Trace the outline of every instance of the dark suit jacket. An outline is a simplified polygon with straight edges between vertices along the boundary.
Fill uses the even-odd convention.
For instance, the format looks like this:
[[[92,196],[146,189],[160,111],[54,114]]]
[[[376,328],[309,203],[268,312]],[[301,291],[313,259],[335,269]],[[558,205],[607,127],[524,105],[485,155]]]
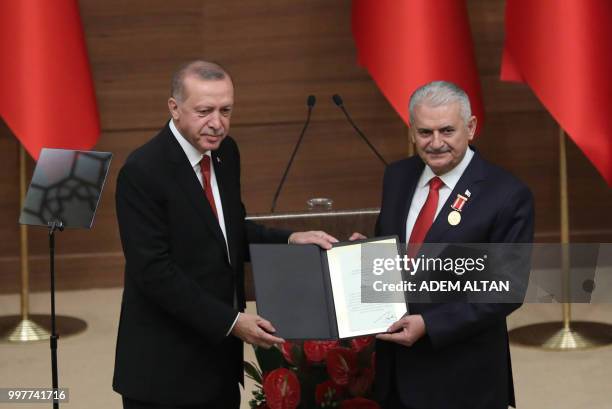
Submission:
[[[113,386],[118,393],[133,399],[150,402],[182,405],[206,402],[227,387],[242,379],[242,343],[235,337],[226,335],[238,312],[245,308],[243,264],[248,257],[248,243],[287,242],[289,232],[267,229],[245,220],[245,210],[241,201],[239,152],[235,141],[228,136],[217,151],[211,153],[222,202],[230,255],[229,261],[222,232],[188,159],[167,125],[160,133],[129,156],[119,174],[117,182],[116,203],[121,239],[126,261],[124,289],[118,335]],[[234,291],[237,295],[238,309],[234,308]]]
[[[427,335],[408,348],[387,342],[377,341],[376,394],[381,401],[386,397],[393,381],[403,403],[412,409],[486,409],[507,408],[509,404],[514,405],[514,394],[506,322],[505,317],[521,304],[480,304],[458,303],[435,304],[415,303],[409,305],[410,314],[422,314],[426,325]],[[533,198],[528,187],[504,170],[487,162],[477,152],[439,213],[426,237],[424,242],[437,243],[527,243],[533,241],[534,221]],[[376,228],[376,235],[398,235],[402,242],[406,243],[406,220],[417,182],[425,166],[418,156],[390,164],[385,173],[381,209]],[[472,194],[462,211],[462,222],[456,226],[449,225],[447,217],[457,193],[463,194],[467,188]]]

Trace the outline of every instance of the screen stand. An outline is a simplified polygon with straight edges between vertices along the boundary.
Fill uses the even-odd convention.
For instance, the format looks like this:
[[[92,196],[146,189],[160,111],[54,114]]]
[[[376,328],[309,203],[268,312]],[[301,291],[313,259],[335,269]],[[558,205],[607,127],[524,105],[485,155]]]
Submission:
[[[52,380],[52,387],[55,393],[59,393],[58,378],[57,352],[58,336],[56,329],[55,296],[55,231],[63,231],[64,227],[62,222],[59,220],[55,220],[48,223],[49,229],[49,245],[50,267],[50,279],[51,289],[50,293],[51,307],[51,329],[50,340],[51,358]],[[59,403],[58,399],[53,399],[53,409],[59,409]]]

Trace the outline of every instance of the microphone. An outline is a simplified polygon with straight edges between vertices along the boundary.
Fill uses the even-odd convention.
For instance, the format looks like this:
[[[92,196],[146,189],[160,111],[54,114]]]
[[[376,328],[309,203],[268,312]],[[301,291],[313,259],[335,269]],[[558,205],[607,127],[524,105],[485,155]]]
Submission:
[[[370,142],[363,132],[358,128],[350,116],[348,112],[344,106],[343,101],[340,95],[334,94],[332,97],[333,102],[342,110],[345,116],[354,129],[364,141],[376,155],[385,166],[388,164],[382,156]]]
[[[306,131],[310,121],[312,111],[314,106],[316,102],[316,97],[313,95],[309,95],[306,102],[308,110],[306,120],[303,127],[298,140],[288,163],[285,169],[284,173],[276,191],[273,199],[270,212],[273,213],[275,209],[277,200],[280,194],[282,188],[284,184],[290,168],[293,162]]]

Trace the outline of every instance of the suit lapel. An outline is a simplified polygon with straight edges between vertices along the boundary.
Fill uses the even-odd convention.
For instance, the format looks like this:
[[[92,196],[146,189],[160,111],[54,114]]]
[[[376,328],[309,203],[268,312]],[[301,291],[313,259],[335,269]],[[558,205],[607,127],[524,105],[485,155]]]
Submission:
[[[166,125],[166,134],[167,150],[171,164],[174,179],[178,185],[203,219],[206,225],[215,237],[217,242],[223,247],[224,255],[226,252],[225,241],[217,219],[213,212],[195,173],[189,162],[186,155],[170,130]]]
[[[403,196],[398,203],[403,203],[404,205],[400,214],[399,213],[400,218],[396,225],[399,226],[399,233],[400,243],[407,243],[408,238],[406,236],[406,227],[407,219],[413,196],[420,176],[425,166],[423,162],[419,159],[416,172],[409,170],[406,172],[401,172],[404,177],[398,190]]]
[[[426,236],[424,241],[430,243],[444,242],[444,238],[447,231],[451,228],[457,228],[462,225],[452,226],[448,223],[448,214],[452,211],[451,207],[458,194],[465,195],[465,191],[469,190],[471,194],[463,210],[465,211],[472,202],[477,199],[480,188],[480,182],[485,179],[484,161],[475,149],[474,155],[468,166],[460,178],[444,204]]]
[[[212,153],[212,162],[214,169],[222,205],[227,239],[227,243],[230,255],[230,262],[237,259],[236,250],[234,244],[234,240],[229,239],[232,233],[232,218],[231,214],[232,210],[228,199],[229,193],[227,169],[225,167],[221,156],[217,150]]]

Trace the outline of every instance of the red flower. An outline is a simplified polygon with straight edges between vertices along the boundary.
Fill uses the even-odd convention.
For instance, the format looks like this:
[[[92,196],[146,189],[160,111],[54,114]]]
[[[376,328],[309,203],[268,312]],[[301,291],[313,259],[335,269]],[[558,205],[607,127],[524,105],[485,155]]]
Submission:
[[[363,398],[353,398],[355,399],[346,400],[341,403],[340,409],[380,409],[380,406],[375,402],[371,400]]]
[[[328,351],[339,346],[339,341],[304,341],[303,346],[304,353],[307,359],[312,362],[320,362],[326,359]]]
[[[294,346],[294,344],[289,341],[286,341],[280,345],[280,350],[284,357],[287,362],[292,365],[296,365],[292,355],[292,350]]]
[[[365,337],[361,337],[355,338],[350,341],[351,347],[354,351],[358,353],[370,346],[373,342],[374,341],[374,337],[370,336],[363,336]]]
[[[295,374],[291,371],[285,368],[279,368],[270,372],[264,381],[263,388],[267,404],[270,409],[296,409],[300,401],[300,384]]]
[[[370,368],[363,368],[358,371],[358,373],[351,377],[349,381],[348,388],[352,396],[362,396],[366,394],[373,382],[374,378],[374,370]]]
[[[346,385],[349,383],[349,379],[355,374],[357,367],[357,360],[356,353],[348,348],[340,347],[329,350],[327,357],[327,370],[329,375],[334,382],[339,385]]]
[[[317,385],[315,391],[315,399],[317,406],[321,406],[324,403],[329,403],[333,402],[338,401],[343,393],[345,388],[336,384],[331,380],[326,381]]]

